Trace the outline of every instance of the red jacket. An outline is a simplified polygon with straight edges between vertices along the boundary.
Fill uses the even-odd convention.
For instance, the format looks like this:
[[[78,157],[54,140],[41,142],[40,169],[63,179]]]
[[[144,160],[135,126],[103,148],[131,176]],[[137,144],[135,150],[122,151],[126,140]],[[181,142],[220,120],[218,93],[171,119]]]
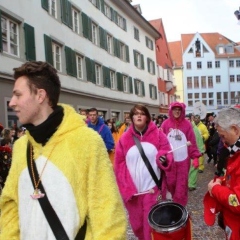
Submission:
[[[212,189],[212,194],[213,196],[221,206],[222,211],[223,215],[226,235],[228,240],[240,240],[240,152],[238,152],[228,159],[226,174],[223,180],[222,185],[215,185]]]

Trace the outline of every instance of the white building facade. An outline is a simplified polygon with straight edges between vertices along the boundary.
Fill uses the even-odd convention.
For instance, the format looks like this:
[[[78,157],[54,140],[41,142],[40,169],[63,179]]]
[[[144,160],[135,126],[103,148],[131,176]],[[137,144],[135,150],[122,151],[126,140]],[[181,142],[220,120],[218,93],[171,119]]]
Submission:
[[[217,113],[220,109],[235,105],[240,98],[240,53],[238,44],[235,43],[218,33],[203,33],[205,34],[196,33],[195,35],[191,34],[182,34],[182,45],[183,53],[182,57],[184,69],[183,74],[184,101],[187,106],[187,113],[191,113],[194,112],[194,106],[196,102],[201,102],[206,106],[207,112],[212,112]]]
[[[84,0],[80,1],[74,0],[44,0],[40,1],[32,0],[14,0],[8,1],[0,0],[0,14],[1,18],[0,43],[0,121],[4,126],[9,127],[15,123],[18,123],[14,113],[8,107],[8,103],[11,97],[14,82],[12,76],[13,68],[18,67],[25,62],[33,60],[40,61],[47,61],[57,69],[60,77],[62,87],[60,102],[72,105],[75,109],[96,107],[105,119],[112,118],[123,120],[135,103],[145,104],[153,115],[159,113],[159,103],[157,87],[157,75],[155,69],[156,64],[155,47],[155,40],[161,36],[127,0]]]

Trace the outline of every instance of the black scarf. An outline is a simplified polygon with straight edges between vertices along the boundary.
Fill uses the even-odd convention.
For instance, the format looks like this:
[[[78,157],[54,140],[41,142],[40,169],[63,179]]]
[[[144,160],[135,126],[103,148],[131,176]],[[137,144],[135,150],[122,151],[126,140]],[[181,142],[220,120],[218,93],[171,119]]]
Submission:
[[[49,139],[55,132],[62,121],[64,113],[63,114],[63,109],[61,106],[57,106],[54,110],[44,122],[37,126],[30,124],[23,125],[29,132],[30,134],[34,139],[37,143],[42,143],[40,144],[45,145]]]
[[[232,145],[228,147],[228,149],[230,153],[230,157],[232,157],[236,152],[240,151],[240,136],[239,139]]]

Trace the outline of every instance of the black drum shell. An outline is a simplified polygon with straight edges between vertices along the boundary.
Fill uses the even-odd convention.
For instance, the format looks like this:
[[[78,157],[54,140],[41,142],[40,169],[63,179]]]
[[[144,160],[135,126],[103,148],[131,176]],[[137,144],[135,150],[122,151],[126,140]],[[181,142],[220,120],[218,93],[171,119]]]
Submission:
[[[180,204],[172,202],[173,201],[163,201],[153,206],[149,213],[148,218],[149,225],[157,232],[163,233],[166,232],[173,232],[185,226],[188,219],[188,213],[185,207]]]

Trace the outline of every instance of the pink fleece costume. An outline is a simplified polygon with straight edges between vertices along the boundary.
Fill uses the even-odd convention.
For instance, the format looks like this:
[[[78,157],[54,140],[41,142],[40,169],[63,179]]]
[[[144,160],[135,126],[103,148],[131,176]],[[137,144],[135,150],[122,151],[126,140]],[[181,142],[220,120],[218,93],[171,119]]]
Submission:
[[[162,191],[163,199],[166,199],[167,188],[172,193],[174,192],[175,182],[175,168],[172,153],[168,154],[167,153],[171,148],[165,134],[158,130],[155,124],[151,121],[146,129],[141,133],[137,132],[134,128],[133,123],[130,127],[121,137],[116,147],[114,169],[119,189],[129,214],[129,219],[134,233],[138,238],[140,240],[151,240],[151,229],[148,223],[148,215],[151,208],[157,201],[157,196],[159,196],[160,192],[150,174],[144,162],[134,141],[133,136],[134,134],[139,139],[146,155],[150,162],[158,178],[163,177],[162,184]],[[133,194],[141,193],[154,188],[154,194],[149,193],[136,196]],[[160,163],[159,158],[161,156],[166,156],[167,160],[164,166]],[[163,171],[166,174],[162,174]]]
[[[173,151],[173,155],[175,163],[176,171],[176,186],[175,191],[173,195],[173,201],[178,203],[184,206],[186,206],[188,199],[188,177],[191,160],[192,159],[200,158],[201,154],[197,147],[194,132],[191,123],[185,119],[185,109],[186,107],[184,103],[175,102],[170,105],[169,112],[169,118],[163,122],[161,127],[163,131],[166,135],[173,149],[184,145],[186,146],[177,150]],[[179,107],[182,109],[180,117],[177,119],[174,118],[172,111],[173,107]],[[191,144],[188,148],[185,144],[190,140]]]

